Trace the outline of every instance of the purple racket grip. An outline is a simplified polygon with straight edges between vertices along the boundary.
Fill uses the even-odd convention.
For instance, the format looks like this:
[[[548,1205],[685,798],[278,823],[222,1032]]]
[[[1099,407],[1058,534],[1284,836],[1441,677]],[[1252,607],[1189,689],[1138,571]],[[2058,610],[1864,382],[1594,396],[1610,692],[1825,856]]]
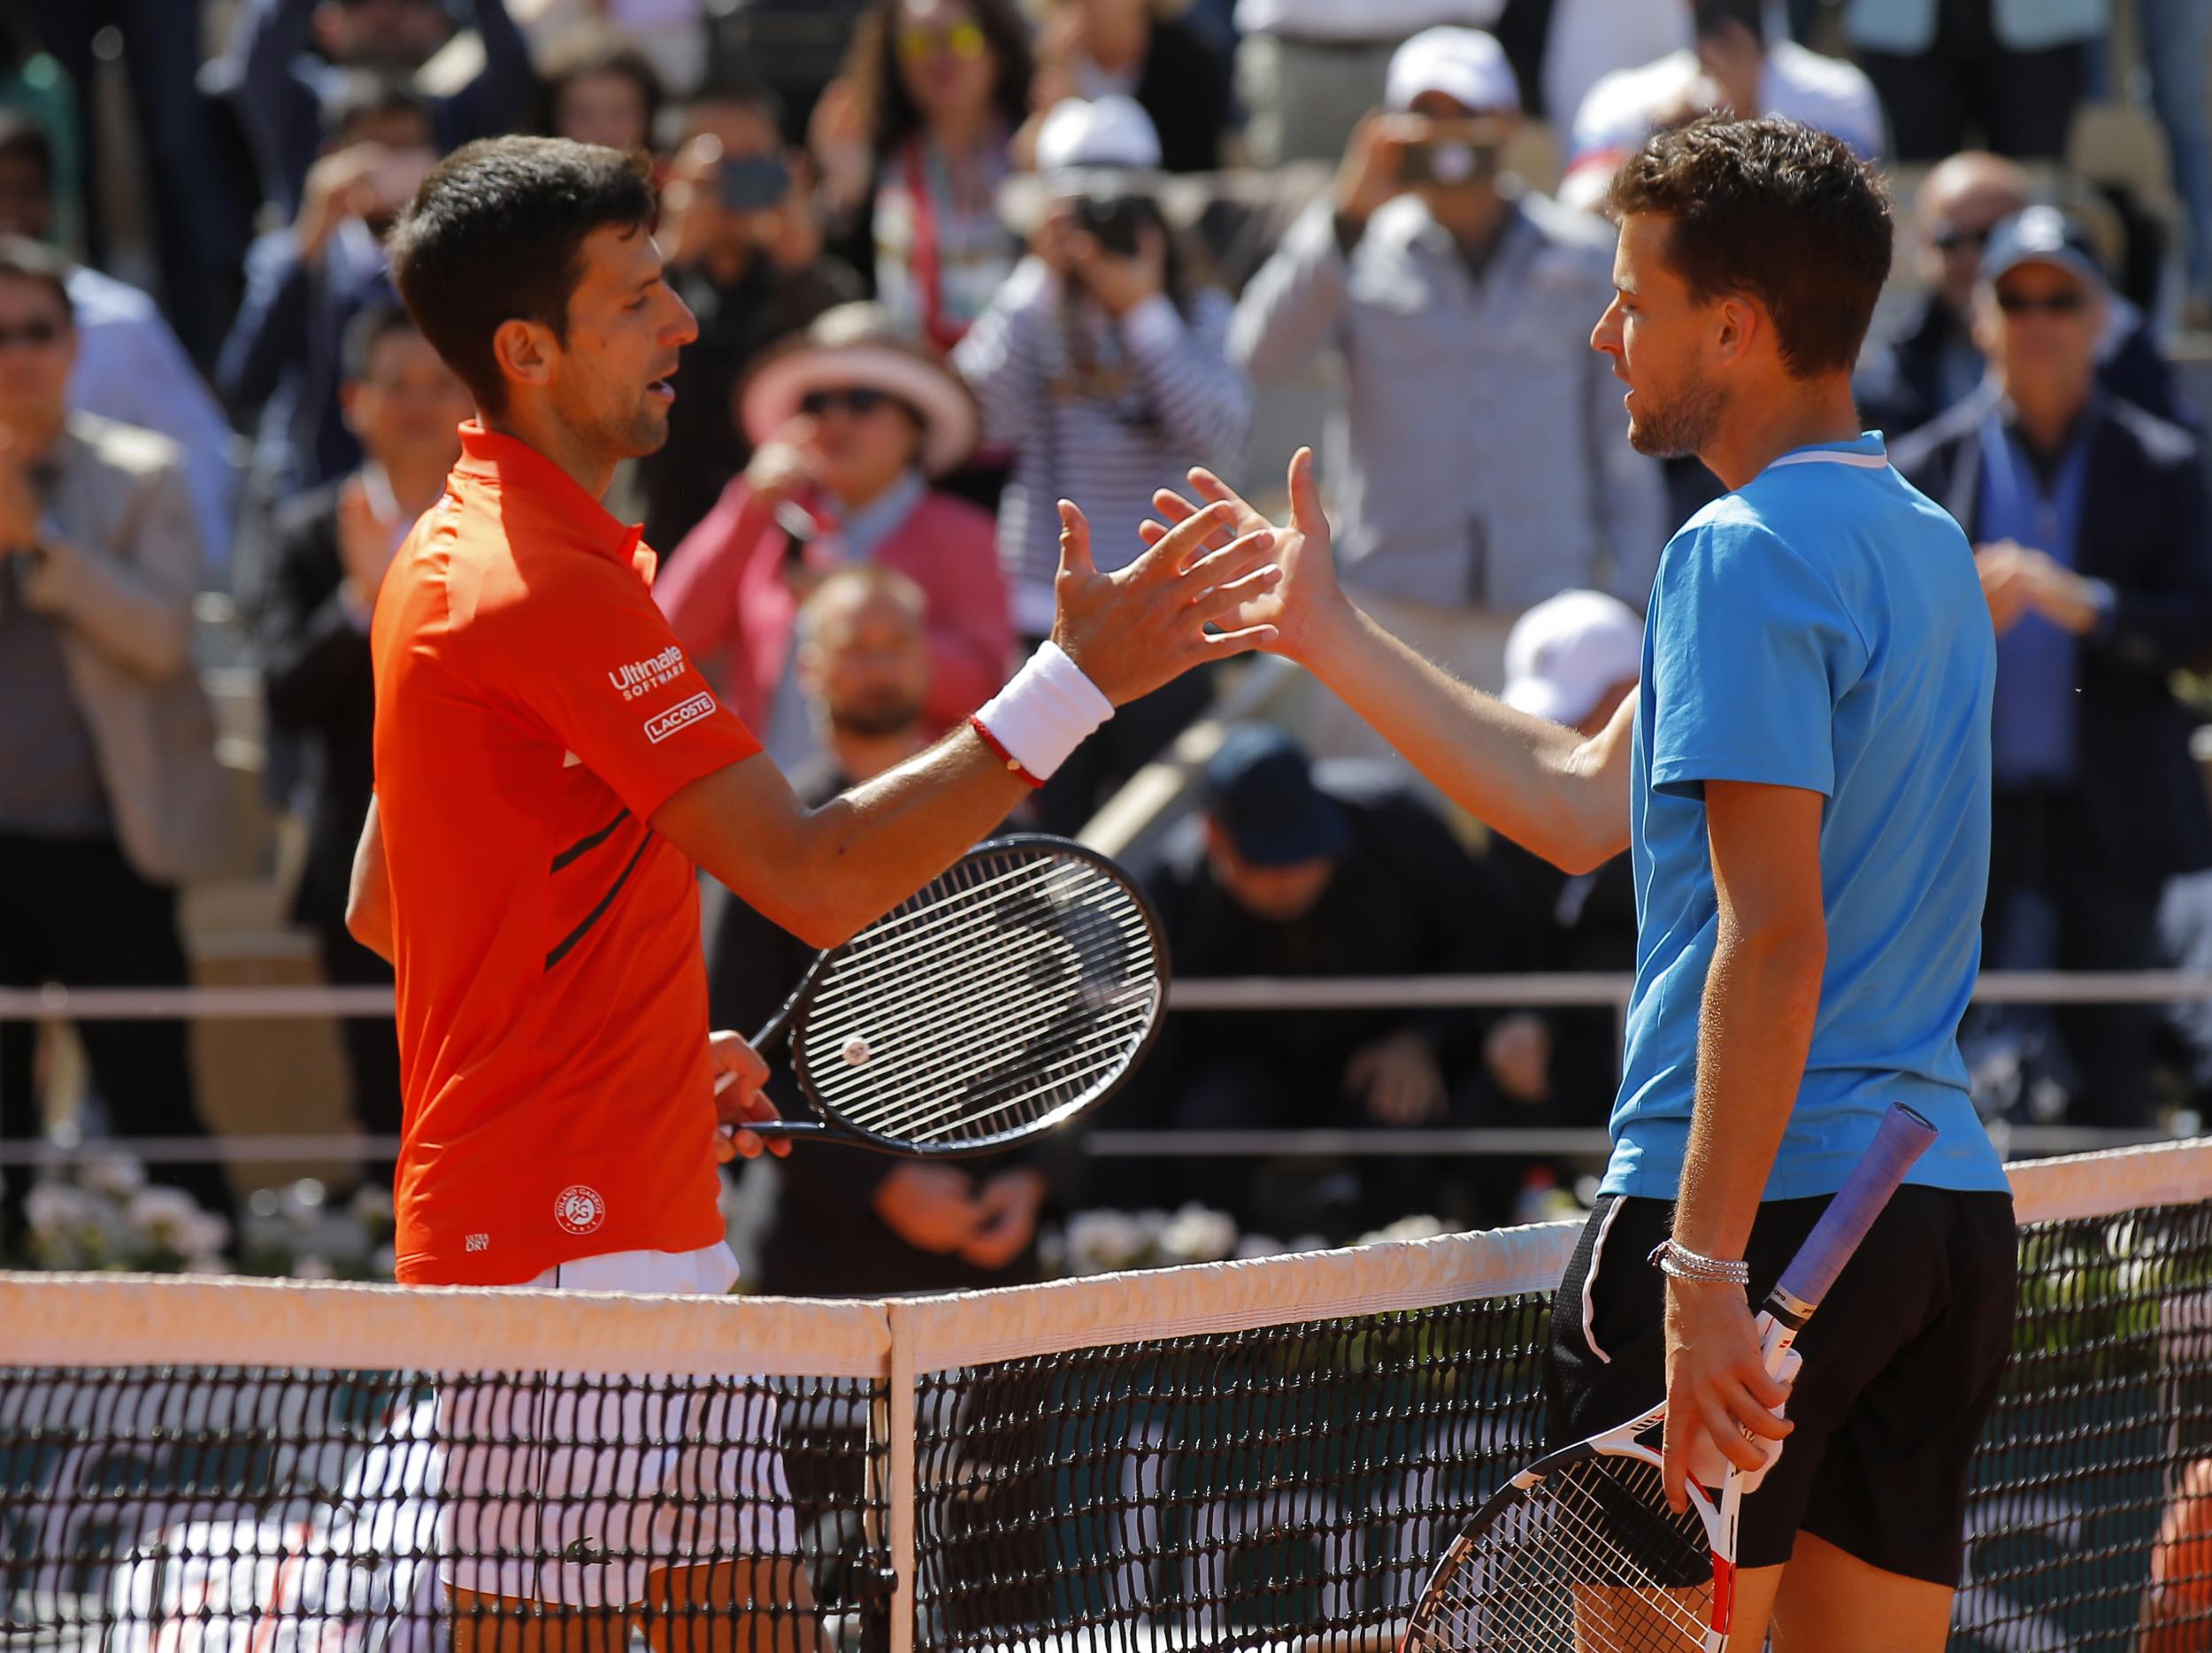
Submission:
[[[1810,1307],[1820,1303],[1913,1165],[1934,1142],[1939,1133],[1928,1120],[1903,1103],[1893,1103],[1879,1126],[1876,1138],[1784,1272],[1776,1289]]]

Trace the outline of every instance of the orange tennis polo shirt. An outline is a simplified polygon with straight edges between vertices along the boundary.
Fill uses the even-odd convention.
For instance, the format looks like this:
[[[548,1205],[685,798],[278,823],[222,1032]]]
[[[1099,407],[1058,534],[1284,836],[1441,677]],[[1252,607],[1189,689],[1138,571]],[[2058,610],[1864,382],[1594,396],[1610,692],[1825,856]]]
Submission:
[[[405,1120],[396,1181],[397,1276],[410,1284],[515,1284],[576,1257],[635,1249],[690,1250],[720,1240],[706,989],[695,865],[647,822],[685,784],[760,750],[757,740],[706,688],[649,596],[656,557],[557,465],[524,443],[470,423],[442,500],[419,521],[383,581],[373,624],[376,792],[392,900]]]

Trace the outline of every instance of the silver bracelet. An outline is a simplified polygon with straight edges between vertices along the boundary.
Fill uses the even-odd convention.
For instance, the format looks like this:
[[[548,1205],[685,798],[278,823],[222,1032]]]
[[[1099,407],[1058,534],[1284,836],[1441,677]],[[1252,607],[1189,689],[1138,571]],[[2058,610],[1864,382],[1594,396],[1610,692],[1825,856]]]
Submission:
[[[1689,1250],[1671,1239],[1661,1242],[1650,1253],[1647,1260],[1668,1276],[1700,1283],[1732,1286],[1747,1289],[1750,1279],[1747,1261],[1715,1259]]]

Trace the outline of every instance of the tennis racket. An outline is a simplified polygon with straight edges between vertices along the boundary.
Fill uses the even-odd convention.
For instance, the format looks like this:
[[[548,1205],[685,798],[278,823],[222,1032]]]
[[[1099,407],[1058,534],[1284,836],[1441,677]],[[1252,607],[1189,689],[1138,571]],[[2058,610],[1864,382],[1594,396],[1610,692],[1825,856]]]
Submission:
[[[741,1127],[764,1137],[829,1137],[900,1156],[932,1158],[986,1153],[1065,1125],[1118,1090],[1157,1035],[1168,973],[1165,942],[1148,904],[1124,872],[1105,857],[1066,839],[1020,834],[983,843],[896,909],[819,957],[752,1044],[761,1053],[787,1039],[793,1071],[815,1119],[749,1123]]]
[[[1720,1653],[1730,1644],[1741,1472],[1729,1469],[1717,1500],[1693,1480],[1687,1487],[1689,1510],[1677,1516],[1664,1499],[1660,1450],[1645,1441],[1664,1420],[1664,1405],[1530,1464],[1486,1503],[1437,1566],[1417,1606],[1400,1653]],[[1778,1372],[1791,1345],[1910,1168],[1937,1134],[1920,1114],[1893,1104],[1868,1151],[1768,1295],[1757,1321],[1767,1370]]]

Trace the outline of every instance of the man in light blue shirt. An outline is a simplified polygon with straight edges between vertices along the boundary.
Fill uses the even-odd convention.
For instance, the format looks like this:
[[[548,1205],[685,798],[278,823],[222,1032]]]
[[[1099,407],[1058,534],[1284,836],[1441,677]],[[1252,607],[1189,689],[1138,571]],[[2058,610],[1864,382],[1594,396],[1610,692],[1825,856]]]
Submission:
[[[1663,1477],[1676,1499],[1698,1446],[1763,1477],[1742,1507],[1732,1641],[1755,1647],[1770,1623],[1793,1653],[1938,1653],[1961,1569],[1968,1467],[2009,1347],[2017,1241],[2004,1172],[1971,1110],[1955,1034],[1975,977],[1987,866],[1993,641],[1971,553],[1959,527],[1891,470],[1880,436],[1860,433],[1849,378],[1891,259],[1891,211],[1879,185],[1839,139],[1772,119],[1701,122],[1654,137],[1620,169],[1609,204],[1621,227],[1611,303],[1592,338],[1624,386],[1631,444],[1648,456],[1697,456],[1731,492],[1686,524],[1663,553],[1648,615],[1642,683],[1603,731],[1587,738],[1468,690],[1385,633],[1338,588],[1308,453],[1293,461],[1289,527],[1245,513],[1242,530],[1271,538],[1286,578],[1239,618],[1277,626],[1277,649],[1304,664],[1464,808],[1572,872],[1631,848],[1640,908],[1639,963],[1608,1177],[1555,1303],[1546,1374],[1551,1445],[1565,1446],[1667,1401]],[[1805,1365],[1793,1386],[1765,1373],[1747,1299],[1770,1287],[1897,1101],[1924,1113],[1940,1132],[1800,1339]],[[1230,498],[1215,478],[1194,473],[1201,494]],[[1617,1626],[1578,1639],[1621,1646]],[[1163,496],[1172,519],[1195,508]]]

